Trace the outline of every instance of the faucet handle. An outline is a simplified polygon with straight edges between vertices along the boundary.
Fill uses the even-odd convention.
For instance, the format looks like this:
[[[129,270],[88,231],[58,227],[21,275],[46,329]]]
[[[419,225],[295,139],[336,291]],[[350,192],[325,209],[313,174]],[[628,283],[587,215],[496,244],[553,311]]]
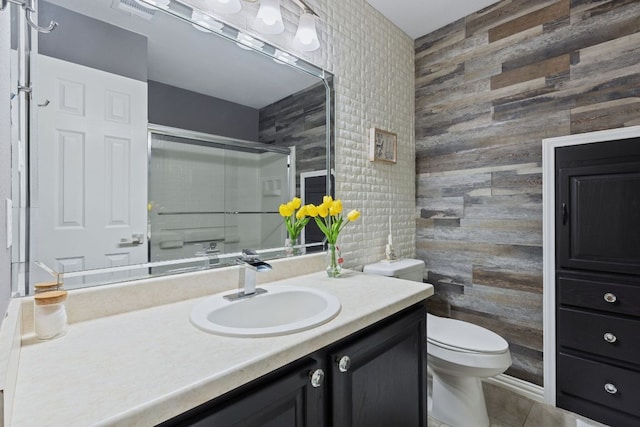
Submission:
[[[242,252],[243,258],[248,259],[253,259],[258,258],[258,254],[255,250],[249,249],[242,249]]]

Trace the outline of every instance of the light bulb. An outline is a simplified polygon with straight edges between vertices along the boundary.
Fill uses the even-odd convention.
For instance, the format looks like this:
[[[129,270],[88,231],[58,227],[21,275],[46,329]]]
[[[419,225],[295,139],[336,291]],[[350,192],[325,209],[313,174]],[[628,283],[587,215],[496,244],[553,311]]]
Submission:
[[[212,10],[218,13],[225,14],[231,14],[239,12],[241,8],[240,0],[209,0],[205,2],[210,6]]]
[[[305,12],[300,17],[298,29],[294,38],[294,47],[299,50],[306,51],[313,51],[319,48],[319,42],[315,24],[315,17],[312,13]]]
[[[260,0],[260,7],[255,20],[253,24],[253,28],[265,34],[277,34],[284,31],[284,25],[280,10],[280,0]]]

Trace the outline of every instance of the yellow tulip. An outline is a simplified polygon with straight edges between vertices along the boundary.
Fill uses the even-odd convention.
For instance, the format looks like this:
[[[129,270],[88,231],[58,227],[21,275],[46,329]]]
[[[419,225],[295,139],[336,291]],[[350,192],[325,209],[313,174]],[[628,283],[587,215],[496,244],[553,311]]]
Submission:
[[[336,200],[331,203],[331,204],[329,208],[330,215],[335,216],[336,216],[341,213],[342,209],[342,204],[341,200]]]
[[[323,203],[317,208],[318,214],[320,217],[325,218],[326,218],[329,213],[329,209],[327,205]]]
[[[348,213],[347,217],[349,221],[356,221],[360,216],[360,212],[357,210],[353,210]]]
[[[294,197],[291,202],[293,203],[294,210],[300,208],[301,204],[301,199],[297,197]]]
[[[306,211],[307,216],[314,217],[316,217],[318,214],[318,209],[315,205],[311,204],[309,204],[304,207]]]
[[[296,218],[299,220],[305,217],[307,214],[306,215],[307,208],[306,206],[302,206],[297,212],[296,214]]]
[[[333,200],[331,196],[329,196],[325,195],[323,198],[323,204],[329,204],[333,202]]]
[[[292,215],[293,211],[293,208],[292,208],[286,204],[281,204],[279,207],[279,211],[280,215],[284,217],[288,217]]]
[[[293,201],[289,201],[286,205],[288,209],[292,212],[296,209],[295,208]]]

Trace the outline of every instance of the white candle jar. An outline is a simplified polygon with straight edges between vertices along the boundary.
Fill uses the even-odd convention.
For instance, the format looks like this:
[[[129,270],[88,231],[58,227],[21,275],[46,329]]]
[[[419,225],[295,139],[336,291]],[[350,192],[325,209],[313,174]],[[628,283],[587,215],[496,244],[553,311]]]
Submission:
[[[47,340],[63,336],[67,330],[67,316],[65,304],[67,296],[67,291],[61,290],[40,293],[34,296],[34,330],[37,338],[43,340]]]

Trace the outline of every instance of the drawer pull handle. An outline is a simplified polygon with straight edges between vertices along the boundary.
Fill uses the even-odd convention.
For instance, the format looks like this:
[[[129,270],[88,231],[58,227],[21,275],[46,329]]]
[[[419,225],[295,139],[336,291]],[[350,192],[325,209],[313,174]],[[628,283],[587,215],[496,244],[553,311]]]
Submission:
[[[317,388],[323,385],[325,375],[323,370],[321,369],[317,369],[315,370],[310,372],[309,375],[310,380],[312,387]]]
[[[604,300],[609,303],[613,303],[616,302],[617,298],[613,293],[608,293],[604,294]]]
[[[604,340],[608,342],[609,343],[613,343],[617,341],[617,338],[614,334],[610,333],[605,333],[604,336]]]
[[[604,387],[605,391],[611,394],[616,394],[618,390],[616,386],[610,383],[606,383]]]
[[[337,360],[338,367],[340,372],[344,373],[348,371],[351,365],[351,360],[348,356],[344,356]]]

